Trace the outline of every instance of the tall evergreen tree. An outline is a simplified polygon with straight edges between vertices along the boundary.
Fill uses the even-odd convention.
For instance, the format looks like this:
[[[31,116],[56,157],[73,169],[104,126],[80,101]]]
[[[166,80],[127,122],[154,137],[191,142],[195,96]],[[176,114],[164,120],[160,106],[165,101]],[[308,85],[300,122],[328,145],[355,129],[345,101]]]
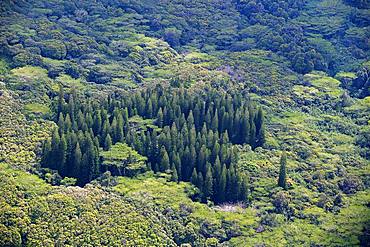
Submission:
[[[192,173],[190,181],[193,185],[197,185],[198,183],[198,177],[195,167],[192,172]]]
[[[57,115],[58,119],[56,120],[59,120],[59,114],[63,112],[64,110],[64,106],[65,102],[64,97],[64,89],[62,85],[59,85],[58,101],[57,110]]]
[[[73,159],[73,167],[74,169],[72,173],[74,177],[79,178],[80,176],[81,170],[82,154],[79,143],[77,142],[74,152]]]
[[[157,115],[157,119],[156,122],[159,127],[163,127],[163,122],[164,124],[163,119],[164,115],[163,114],[162,108],[161,107],[158,111]]]
[[[44,141],[43,150],[43,155],[41,161],[41,165],[44,167],[50,167],[51,153],[52,150],[51,143],[48,139],[45,143]]]
[[[286,168],[287,160],[286,153],[284,152],[281,157],[280,162],[280,169],[279,173],[278,186],[279,186],[285,189],[287,188],[286,183]]]
[[[60,172],[60,173],[63,177],[67,173],[66,168],[66,162],[67,148],[67,144],[64,133],[61,136],[59,145],[58,150],[58,164],[57,168]]]
[[[109,134],[107,134],[107,135],[104,142],[104,150],[110,150],[111,146],[112,146],[112,142],[111,138]]]
[[[161,159],[160,163],[160,167],[159,168],[161,172],[164,172],[169,169],[169,157],[167,152],[164,146],[161,147],[160,155]]]
[[[178,182],[179,181],[178,176],[177,169],[176,168],[172,170],[171,177],[171,181],[174,182]]]
[[[56,169],[59,167],[60,149],[59,151],[60,145],[60,137],[58,131],[58,129],[55,129],[52,136],[51,147],[51,152],[49,161],[50,163],[50,168],[52,169]]]
[[[208,162],[207,164],[207,171],[204,180],[204,189],[203,187],[204,196],[207,198],[211,198],[213,195],[213,178],[210,164]]]

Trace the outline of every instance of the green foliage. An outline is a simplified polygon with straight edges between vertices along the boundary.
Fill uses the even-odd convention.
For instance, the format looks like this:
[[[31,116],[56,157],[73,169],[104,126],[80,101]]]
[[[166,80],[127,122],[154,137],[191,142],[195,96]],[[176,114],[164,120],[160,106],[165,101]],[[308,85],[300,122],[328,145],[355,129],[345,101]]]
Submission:
[[[189,245],[196,246],[357,246],[366,242],[368,218],[369,126],[369,37],[367,1],[332,0],[284,1],[277,0],[233,1],[120,1],[53,1],[38,0],[30,2],[1,3],[0,52],[0,100],[0,160],[8,163],[12,168],[1,169],[0,245],[27,245],[161,246]],[[106,170],[102,155],[105,151],[113,153],[112,159],[128,153],[134,153],[151,161],[140,167],[169,173],[147,174],[133,178],[113,178]],[[233,95],[241,91],[241,102],[252,100],[264,109],[262,113],[252,105],[252,112],[236,105],[222,109],[223,95]],[[287,191],[276,187],[281,150],[286,150],[289,157],[289,176],[286,180]],[[62,177],[52,170],[38,167],[43,140],[45,149],[56,153],[42,158],[42,165],[59,170]],[[36,177],[13,169],[15,167],[37,173],[51,184],[64,186],[52,187]],[[172,86],[163,92],[149,93],[156,83]],[[112,173],[118,174],[127,158],[114,162]],[[51,100],[58,92],[60,84],[65,92],[58,103]],[[49,140],[55,124],[44,119],[53,119],[59,126],[53,138]],[[213,111],[197,113],[203,102]],[[84,189],[70,186],[75,183],[82,185],[91,181]],[[112,151],[123,142],[128,144],[123,148]],[[215,207],[210,200],[223,203]],[[199,122],[199,114],[208,120]],[[91,186],[108,186],[101,190]],[[186,94],[177,93],[187,87]],[[230,150],[238,150],[238,158]],[[182,182],[191,180],[195,186]],[[142,86],[149,91],[139,91]]]
[[[128,176],[132,176],[142,172],[146,169],[145,160],[146,162],[147,158],[142,156],[126,144],[124,143],[117,143],[111,147],[108,151],[101,152],[100,154],[103,160],[102,164],[104,169],[111,171],[112,174],[117,175],[124,176],[124,175]]]
[[[50,186],[36,176],[9,168],[5,164],[0,164],[0,191],[2,195],[0,202],[2,206],[0,212],[0,242],[3,246],[40,245],[53,245],[57,243],[64,245],[71,243],[81,245],[91,244],[95,246],[118,246],[124,241],[127,246],[143,246],[154,245],[175,246],[174,241],[169,237],[172,233],[166,227],[165,231],[162,227],[163,222],[156,220],[157,212],[154,207],[148,207],[142,211],[140,203],[113,195],[96,188],[61,187],[57,188]],[[84,238],[77,234],[78,228],[82,231]]]
[[[3,59],[0,59],[0,75],[3,75],[7,73],[9,69],[8,66],[7,62]]]
[[[204,95],[200,93],[191,93],[187,90],[180,89],[173,92],[159,85],[154,89],[150,89],[130,95],[110,96],[103,102],[92,102],[86,99],[78,99],[74,90],[66,97],[63,87],[60,87],[55,113],[58,129],[54,130],[51,141],[45,141],[43,149],[42,166],[56,170],[63,176],[74,177],[78,178],[78,184],[83,185],[95,178],[103,172],[108,170],[114,175],[133,176],[144,171],[146,167],[146,159],[150,162],[148,166],[155,172],[165,172],[176,169],[176,175],[173,171],[174,180],[190,181],[200,189],[202,201],[210,198],[219,203],[226,201],[234,202],[239,201],[247,201],[248,190],[246,184],[239,172],[234,165],[236,161],[236,154],[230,145],[249,143],[253,149],[265,143],[264,116],[261,108],[256,112],[255,107],[248,100],[242,100],[242,95],[236,92],[231,95],[214,91]],[[100,146],[106,151],[100,153],[102,161],[98,159]],[[201,147],[204,153],[198,154],[196,150]],[[158,116],[158,120],[153,120],[152,116]],[[214,164],[211,172],[207,171]],[[192,173],[196,174],[191,180]],[[68,104],[64,101],[68,97]],[[162,127],[158,128],[155,123]],[[228,192],[228,196],[223,195]]]

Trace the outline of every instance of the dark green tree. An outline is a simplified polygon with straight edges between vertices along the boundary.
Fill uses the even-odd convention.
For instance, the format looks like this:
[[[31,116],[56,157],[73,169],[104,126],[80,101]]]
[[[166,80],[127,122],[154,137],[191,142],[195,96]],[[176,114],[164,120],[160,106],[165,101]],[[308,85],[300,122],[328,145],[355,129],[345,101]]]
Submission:
[[[177,171],[177,169],[173,169],[171,175],[171,181],[174,182],[178,182],[179,181]]]
[[[192,172],[192,173],[190,181],[193,185],[197,185],[198,183],[198,177],[195,167]]]
[[[279,173],[278,186],[279,186],[285,189],[287,188],[286,183],[286,170],[287,160],[286,153],[284,152],[281,157],[280,162],[280,169]]]
[[[107,135],[104,142],[104,150],[110,150],[111,146],[112,146],[112,142],[111,138],[109,134],[107,134]]]
[[[204,180],[204,185],[203,192],[205,197],[207,198],[211,198],[213,194],[213,178],[210,164],[208,162],[207,164],[207,171]]]
[[[169,169],[169,157],[167,152],[164,146],[161,147],[160,155],[161,159],[160,162],[160,166],[159,168],[161,172],[164,172]]]

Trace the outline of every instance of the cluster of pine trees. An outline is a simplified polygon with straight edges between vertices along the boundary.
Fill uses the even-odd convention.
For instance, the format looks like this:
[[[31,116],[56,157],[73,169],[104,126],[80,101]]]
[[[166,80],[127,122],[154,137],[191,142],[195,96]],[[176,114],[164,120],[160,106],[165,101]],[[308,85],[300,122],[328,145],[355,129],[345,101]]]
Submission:
[[[92,117],[93,112],[89,105],[80,104],[77,95],[75,91],[69,95],[69,101],[66,105],[63,89],[61,87],[59,94],[57,108],[57,112],[55,120],[57,122],[58,128],[54,130],[51,140],[45,141],[43,148],[43,154],[41,162],[42,166],[58,171],[61,176],[66,177],[72,177],[77,178],[77,185],[83,185],[95,178],[100,174],[99,150],[100,144],[99,139],[89,126],[93,126]]]
[[[215,203],[242,201],[247,200],[247,180],[236,168],[237,152],[231,145],[248,143],[254,148],[260,146],[264,143],[264,132],[263,113],[261,109],[257,109],[240,94],[231,95],[210,90],[206,93],[197,93],[182,89],[164,89],[161,85],[154,88],[122,96],[111,96],[102,102],[93,102],[86,99],[80,102],[74,93],[66,96],[60,91],[56,112],[58,128],[54,133],[51,141],[45,144],[42,164],[47,167],[58,170],[62,176],[76,177],[79,184],[84,184],[97,176],[100,172],[99,148],[109,150],[112,144],[124,141],[140,153],[148,158],[148,167],[155,172],[171,172],[173,181],[190,181],[199,188],[203,199],[212,199]],[[130,118],[137,115],[145,119],[154,119],[159,129],[147,127],[144,131],[130,123]]]

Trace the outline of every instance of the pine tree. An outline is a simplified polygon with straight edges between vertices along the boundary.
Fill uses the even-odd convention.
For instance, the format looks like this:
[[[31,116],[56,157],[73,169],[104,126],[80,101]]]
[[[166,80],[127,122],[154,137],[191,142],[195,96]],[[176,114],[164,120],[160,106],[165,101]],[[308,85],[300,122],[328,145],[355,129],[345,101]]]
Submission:
[[[161,172],[164,172],[169,169],[169,157],[167,152],[164,146],[161,147],[160,155],[161,159],[160,163],[160,167],[159,168]]]
[[[145,113],[146,113],[146,117],[148,118],[152,118],[153,113],[153,109],[152,100],[149,98],[146,104]]]
[[[175,169],[172,170],[171,177],[171,181],[174,182],[178,182],[179,181],[176,167]]]
[[[75,98],[73,94],[71,94],[68,102],[68,110],[71,120],[72,124],[76,121],[75,116],[75,110],[76,108],[74,100]]]
[[[261,108],[259,108],[256,115],[255,122],[256,127],[256,131],[259,132],[259,131],[262,127],[264,118],[263,112]]]
[[[77,142],[74,152],[73,159],[74,157],[73,163],[73,167],[74,169],[72,173],[74,177],[79,178],[80,176],[81,170],[82,154],[79,143]]]
[[[206,198],[211,198],[213,194],[213,178],[210,164],[208,162],[207,165],[207,170],[206,175],[204,181],[204,185],[203,189],[204,195]]]
[[[162,111],[162,109],[161,107],[158,111],[157,115],[157,119],[156,122],[159,127],[163,127],[164,122],[163,121],[163,117],[164,115]]]
[[[101,134],[102,124],[102,120],[100,111],[99,109],[95,115],[94,119],[93,128],[95,135],[99,135]]]
[[[43,167],[50,167],[50,158],[52,149],[51,147],[51,143],[48,139],[48,141],[44,142],[42,154],[41,165]]]
[[[205,145],[202,145],[202,146],[199,152],[197,162],[197,169],[198,171],[202,171],[204,173],[206,172],[206,168],[207,154],[207,149]]]
[[[263,126],[262,127],[257,134],[257,135],[256,139],[257,137],[256,146],[258,147],[263,146],[263,145],[265,142],[265,130]]]
[[[59,120],[59,114],[63,112],[64,110],[64,102],[65,104],[64,97],[64,90],[62,85],[59,85],[58,102],[57,111],[57,115],[58,119],[56,120]]]
[[[204,181],[203,174],[200,172],[198,172],[197,181],[197,186],[202,193],[203,196],[204,194]]]
[[[249,113],[245,113],[245,117],[243,118],[242,125],[243,125],[242,128],[242,135],[243,135],[242,139],[244,143],[250,143],[250,137],[251,127],[249,119],[247,114]]]
[[[124,140],[123,123],[123,117],[120,113],[117,118],[116,134],[117,136],[117,142],[123,142]]]
[[[60,140],[58,154],[58,164],[57,168],[61,175],[65,177],[66,171],[67,173],[65,165],[66,161],[67,149],[67,143],[64,134],[62,134]]]
[[[88,182],[90,174],[89,163],[89,158],[87,153],[84,153],[82,156],[81,164],[80,169],[80,171],[78,179],[78,184],[82,186],[83,185],[84,185]]]
[[[101,144],[104,144],[104,142],[108,134],[110,134],[110,129],[109,120],[105,120],[103,124],[103,126],[101,138]]]
[[[223,165],[221,175],[219,179],[219,183],[218,187],[219,189],[217,197],[218,197],[218,202],[223,202],[225,201],[226,185],[226,169],[225,165]]]
[[[198,183],[198,177],[195,167],[192,172],[192,173],[190,181],[193,185],[197,185]]]
[[[57,129],[55,129],[52,136],[51,147],[51,152],[49,162],[50,162],[49,167],[52,169],[58,169],[59,163],[60,154],[59,150],[60,146],[60,137]]]
[[[250,130],[249,143],[253,149],[256,147],[256,128],[254,122],[252,121],[251,123]]]
[[[280,162],[280,169],[279,173],[278,186],[282,187],[282,188],[286,189],[286,168],[287,160],[286,153],[284,152],[281,157]]]
[[[263,112],[261,108],[260,107],[256,116],[256,130],[257,134],[256,137],[257,141],[256,142],[256,146],[262,146],[265,142],[265,134],[264,117]]]
[[[218,130],[219,125],[218,122],[218,117],[217,108],[215,112],[215,113],[212,119],[211,127],[214,131]]]
[[[227,202],[231,202],[233,201],[232,186],[232,181],[230,169],[226,169],[226,178],[225,195],[225,199]]]
[[[123,119],[124,123],[128,122],[129,116],[128,112],[128,108],[126,106],[123,111]]]
[[[181,165],[181,161],[180,157],[178,153],[176,153],[176,154],[173,161],[174,165],[174,167],[175,167],[177,171],[178,181],[181,181],[182,180],[181,173],[182,170]]]
[[[117,121],[116,117],[114,117],[111,125],[111,129],[110,134],[112,138],[112,142],[114,143],[118,142],[118,130]]]
[[[194,127],[194,119],[192,110],[190,110],[187,120],[188,129],[192,129],[190,128]]]
[[[67,132],[72,130],[72,122],[70,116],[70,115],[71,114],[67,113],[65,118],[64,125],[64,131]]]
[[[110,149],[112,145],[112,141],[110,135],[108,134],[105,139],[104,144],[104,149],[105,151],[110,150]]]

